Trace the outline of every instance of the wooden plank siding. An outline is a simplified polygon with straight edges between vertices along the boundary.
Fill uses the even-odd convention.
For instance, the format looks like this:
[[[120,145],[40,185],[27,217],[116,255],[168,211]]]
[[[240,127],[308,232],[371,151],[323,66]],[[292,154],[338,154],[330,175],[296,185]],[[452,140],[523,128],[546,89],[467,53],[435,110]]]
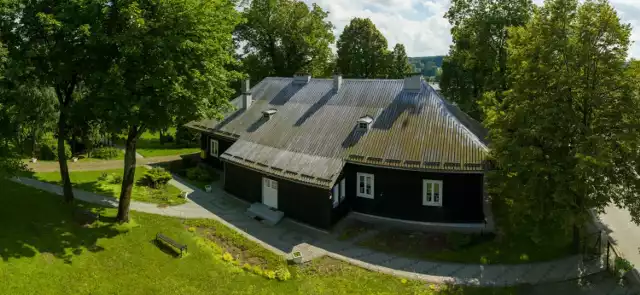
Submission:
[[[202,160],[206,163],[214,167],[219,169],[223,169],[223,163],[221,160],[222,155],[235,141],[230,140],[222,137],[203,132],[201,134],[201,149],[206,152],[205,158]],[[215,138],[218,142],[219,155],[218,158],[211,156],[210,140]]]
[[[353,211],[384,217],[423,222],[461,223],[478,223],[484,221],[483,204],[483,174],[421,172],[383,168],[350,164],[346,164],[343,172],[346,177],[346,188],[347,202]],[[422,206],[423,179],[443,180],[443,207]],[[374,199],[361,198],[356,196],[357,190],[357,172],[374,174]]]
[[[254,170],[226,162],[225,165],[225,190],[230,193],[240,198],[252,203],[257,202],[262,203],[262,185],[263,177],[267,177],[278,182],[278,210],[284,212],[285,216],[321,229],[329,229],[332,225],[332,204],[330,198],[331,191],[294,182],[280,178],[263,174]]]

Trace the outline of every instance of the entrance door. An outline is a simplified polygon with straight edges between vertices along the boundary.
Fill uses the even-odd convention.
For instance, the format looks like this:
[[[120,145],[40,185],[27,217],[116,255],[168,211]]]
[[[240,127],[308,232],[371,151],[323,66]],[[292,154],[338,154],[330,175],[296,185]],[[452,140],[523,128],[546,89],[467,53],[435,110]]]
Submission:
[[[277,209],[278,207],[278,183],[274,180],[268,179],[270,178],[263,177],[262,202],[267,206]]]

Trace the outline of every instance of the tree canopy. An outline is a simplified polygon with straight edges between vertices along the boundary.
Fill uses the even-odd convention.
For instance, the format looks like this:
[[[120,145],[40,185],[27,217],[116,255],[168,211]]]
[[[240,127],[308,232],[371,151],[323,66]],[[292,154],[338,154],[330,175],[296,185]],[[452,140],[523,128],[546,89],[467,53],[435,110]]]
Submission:
[[[448,55],[443,62],[440,86],[444,95],[452,101],[457,103],[460,108],[476,119],[482,120],[483,113],[478,103],[482,98],[485,92],[496,92],[494,96],[500,99],[503,91],[509,89],[508,80],[509,69],[507,65],[507,49],[508,27],[523,25],[529,19],[532,8],[531,0],[452,0],[452,4],[445,16],[451,25],[452,44]]]
[[[390,55],[391,61],[391,67],[389,70],[389,78],[395,79],[399,79],[403,78],[412,71],[412,67],[409,63],[405,48],[403,44],[397,43]]]
[[[537,241],[547,234],[547,228],[574,229],[574,239],[578,233],[577,229],[589,218],[589,210],[602,211],[610,202],[635,209],[631,213],[635,221],[640,221],[639,183],[637,175],[639,138],[637,129],[640,124],[638,92],[639,75],[637,63],[625,66],[631,31],[629,26],[621,23],[615,11],[606,0],[588,0],[581,4],[576,0],[551,0],[535,10],[532,18],[522,27],[509,29],[508,60],[510,86],[502,100],[493,99],[485,121],[491,135],[491,154],[500,167],[488,175],[494,201],[506,207],[506,229],[529,234]]]
[[[328,69],[332,53],[329,46],[335,41],[332,24],[327,19],[328,13],[314,3],[310,8],[304,1],[295,0],[253,0],[250,4],[241,14],[247,21],[237,27],[236,33],[239,43],[244,43],[243,49],[246,55],[243,59],[245,70],[255,81],[259,81],[268,76],[276,76],[289,77],[298,72],[307,72],[314,76],[324,76],[333,69]]]
[[[370,19],[354,18],[350,22],[344,29],[337,43],[337,58],[336,65],[339,72],[344,76],[348,78],[385,78],[388,74],[389,64],[387,40],[377,28]]]
[[[118,221],[127,222],[135,169],[136,142],[145,130],[159,130],[173,126],[178,122],[184,122],[209,117],[218,117],[231,106],[227,99],[234,92],[229,86],[230,82],[241,78],[240,74],[228,68],[235,62],[232,32],[241,19],[232,2],[223,0],[160,0],[151,2],[130,0],[113,1],[109,8],[108,24],[104,36],[104,56],[110,61],[108,70],[101,74],[93,75],[90,83],[96,103],[92,106],[102,112],[110,130],[127,132],[124,174],[118,216]]]

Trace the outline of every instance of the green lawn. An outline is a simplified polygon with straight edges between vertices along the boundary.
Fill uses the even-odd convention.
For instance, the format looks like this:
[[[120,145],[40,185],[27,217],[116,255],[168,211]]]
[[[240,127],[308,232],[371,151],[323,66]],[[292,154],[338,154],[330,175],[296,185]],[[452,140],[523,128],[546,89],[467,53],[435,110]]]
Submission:
[[[198,153],[200,152],[200,147],[196,146],[188,147],[178,146],[173,142],[161,144],[159,138],[159,132],[152,132],[146,131],[140,138],[137,143],[137,152],[145,157],[152,157],[176,155],[180,155]],[[176,129],[174,128],[169,128],[168,133],[175,137]],[[118,141],[119,144],[124,145],[124,137],[121,137]]]
[[[200,231],[190,232],[180,219],[132,212],[132,217],[138,227],[122,227],[112,223],[117,210],[97,207],[76,201],[76,207],[90,208],[101,213],[101,220],[89,226],[81,226],[76,220],[71,207],[62,203],[60,197],[4,180],[0,180],[3,193],[0,199],[0,255],[0,294],[24,295],[37,293],[42,295],[57,294],[247,294],[438,294],[478,295],[483,294],[517,294],[513,289],[450,288],[444,291],[436,291],[443,286],[432,286],[418,282],[403,282],[398,278],[371,272],[329,259],[322,259],[303,267],[290,266],[293,279],[283,282],[265,278],[243,270],[239,267],[221,259],[222,247],[201,235],[202,230],[216,231],[217,235],[249,249],[258,246],[238,236],[232,236],[218,224],[194,221]],[[187,245],[190,253],[183,258],[176,258],[152,242],[159,231]],[[256,248],[252,253],[259,256],[264,252]],[[267,264],[278,259],[265,257]]]
[[[443,261],[465,263],[498,264],[517,264],[546,261],[563,258],[572,254],[570,244],[571,240],[568,238],[560,240],[546,240],[541,244],[536,245],[529,240],[512,240],[499,241],[491,235],[484,236],[476,235],[429,233],[412,232],[394,229],[389,229],[359,242],[359,245],[381,251],[408,257],[413,257],[433,261]]]
[[[123,169],[114,169],[112,170],[90,171],[78,171],[70,172],[70,177],[74,186],[80,189],[118,198],[120,194],[121,187],[121,183],[111,183],[111,175],[123,175]],[[137,201],[167,205],[177,205],[185,203],[185,199],[178,197],[181,192],[178,188],[171,185],[167,185],[163,188],[159,189],[154,189],[141,185],[136,184],[143,176],[147,169],[143,167],[136,168],[134,188],[132,194],[132,199]],[[61,184],[60,172],[40,172],[33,174],[32,178],[51,183]],[[106,180],[98,180],[104,172],[109,176]]]

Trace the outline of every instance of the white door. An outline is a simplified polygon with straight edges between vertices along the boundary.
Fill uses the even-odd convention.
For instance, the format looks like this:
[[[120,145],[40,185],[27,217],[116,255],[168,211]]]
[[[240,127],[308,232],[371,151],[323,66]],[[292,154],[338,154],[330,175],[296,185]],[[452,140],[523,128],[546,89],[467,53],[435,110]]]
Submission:
[[[278,207],[278,183],[274,180],[267,178],[263,177],[262,202],[267,206],[277,209]]]

